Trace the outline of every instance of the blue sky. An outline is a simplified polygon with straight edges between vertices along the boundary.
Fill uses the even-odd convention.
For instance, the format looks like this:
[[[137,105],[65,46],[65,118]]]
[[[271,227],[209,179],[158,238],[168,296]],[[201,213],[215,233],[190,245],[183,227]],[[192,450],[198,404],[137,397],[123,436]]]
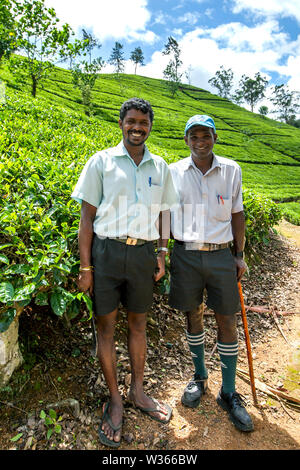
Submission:
[[[300,90],[300,11],[299,0],[204,0],[84,0],[46,0],[46,4],[55,8],[58,17],[64,22],[68,22],[79,37],[83,27],[99,39],[102,45],[97,54],[107,61],[116,40],[124,44],[124,55],[127,60],[125,72],[134,74],[134,66],[129,59],[131,51],[138,46],[142,48],[145,58],[145,66],[138,69],[138,74],[162,79],[164,69],[169,59],[162,52],[169,36],[173,36],[177,41],[181,50],[183,81],[216,93],[208,81],[222,65],[233,70],[235,79],[235,87],[243,74],[253,77],[256,72],[260,72],[270,80],[270,85],[285,83],[292,90]],[[114,71],[108,64],[103,71],[108,72]]]

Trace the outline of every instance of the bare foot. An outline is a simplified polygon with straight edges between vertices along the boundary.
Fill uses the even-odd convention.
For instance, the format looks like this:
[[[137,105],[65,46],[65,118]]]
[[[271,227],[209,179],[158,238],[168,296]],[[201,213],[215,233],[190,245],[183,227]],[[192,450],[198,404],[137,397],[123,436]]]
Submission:
[[[130,401],[134,403],[136,407],[141,409],[145,411],[150,409],[152,411],[147,411],[150,417],[156,418],[158,420],[162,422],[168,422],[168,416],[169,412],[167,408],[156,400],[146,396],[144,392],[142,392],[139,394],[131,390],[128,396]]]
[[[110,418],[112,424],[116,427],[118,427],[122,421],[123,411],[123,406],[121,402],[111,400],[107,412],[107,414]],[[121,429],[114,431],[109,424],[108,420],[105,420],[102,424],[102,429],[104,433],[110,440],[114,440],[116,442],[120,442],[121,438]],[[104,411],[105,405],[103,405],[103,413]]]

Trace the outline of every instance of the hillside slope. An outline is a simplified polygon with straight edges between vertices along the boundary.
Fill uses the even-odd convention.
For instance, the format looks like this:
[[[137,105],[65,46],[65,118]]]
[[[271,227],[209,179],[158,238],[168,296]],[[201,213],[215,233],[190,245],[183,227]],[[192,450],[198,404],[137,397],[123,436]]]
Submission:
[[[183,84],[174,100],[170,97],[165,81],[132,75],[111,75],[101,74],[97,80],[93,95],[94,117],[111,125],[111,129],[118,139],[120,135],[117,125],[119,109],[123,101],[133,96],[141,97],[150,101],[154,109],[155,119],[152,133],[148,141],[150,148],[170,162],[189,155],[189,150],[183,141],[183,129],[188,118],[195,114],[209,114],[215,119],[218,135],[218,140],[214,150],[217,154],[236,160],[242,166],[244,187],[256,190],[278,202],[284,203],[283,207],[294,221],[300,220],[299,202],[300,198],[300,130],[251,112],[202,89]],[[42,97],[52,106],[59,105],[70,110],[84,114],[80,93],[72,85],[70,71],[56,67],[50,79],[45,82],[43,88],[38,90],[38,97]],[[0,77],[6,82],[8,93],[11,87],[21,88],[25,91],[31,90],[28,84],[16,85],[5,67],[0,73]],[[86,157],[90,156],[95,148],[91,148]]]

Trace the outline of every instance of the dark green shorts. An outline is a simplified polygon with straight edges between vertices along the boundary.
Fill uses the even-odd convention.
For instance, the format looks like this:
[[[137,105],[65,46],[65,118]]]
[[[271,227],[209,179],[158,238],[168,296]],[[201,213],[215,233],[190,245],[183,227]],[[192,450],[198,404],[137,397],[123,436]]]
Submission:
[[[115,240],[107,239],[100,239],[94,235],[92,250],[92,261],[94,268],[94,313],[97,315],[104,315],[109,313],[118,308],[120,301],[125,308],[135,313],[145,313],[150,309],[153,299],[153,289],[154,283],[153,276],[156,266],[156,257],[153,242],[148,242],[143,245],[132,246]]]
[[[207,289],[207,306],[215,312],[219,314],[228,315],[234,314],[240,310],[240,303],[237,282],[237,273],[234,259],[229,248],[213,251],[186,250],[184,246],[175,242],[171,258],[170,270],[171,276],[169,303],[171,307],[185,312],[195,310],[203,301],[203,290]]]

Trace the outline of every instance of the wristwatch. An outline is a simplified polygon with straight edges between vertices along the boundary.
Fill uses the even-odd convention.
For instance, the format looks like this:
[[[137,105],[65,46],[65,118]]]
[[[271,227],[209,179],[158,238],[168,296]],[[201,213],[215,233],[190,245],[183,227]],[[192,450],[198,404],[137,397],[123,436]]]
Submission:
[[[244,251],[239,251],[241,252],[236,252],[235,255],[235,257],[242,258],[244,258]]]

